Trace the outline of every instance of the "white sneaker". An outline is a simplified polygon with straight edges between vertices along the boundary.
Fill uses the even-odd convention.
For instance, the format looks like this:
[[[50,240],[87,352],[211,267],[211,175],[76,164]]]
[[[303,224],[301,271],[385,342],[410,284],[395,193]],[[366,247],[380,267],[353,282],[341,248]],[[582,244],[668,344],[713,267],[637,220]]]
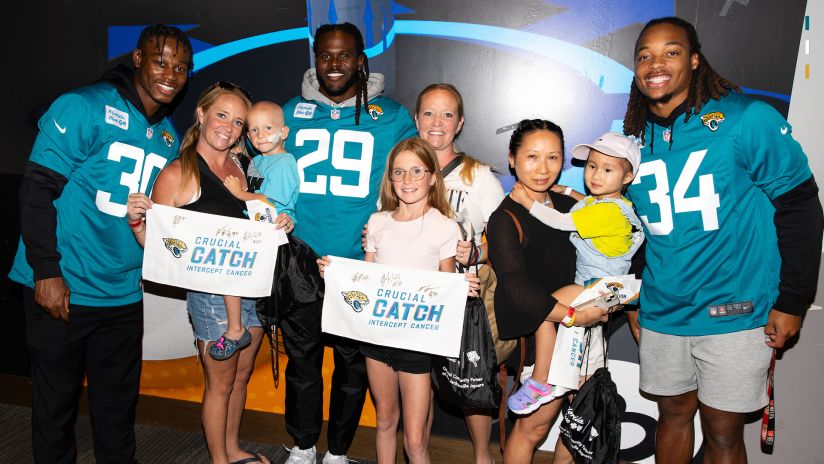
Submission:
[[[316,450],[314,446],[312,448],[303,450],[296,446],[291,448],[289,457],[284,464],[316,464]]]
[[[349,464],[349,459],[344,455],[337,455],[331,454],[328,450],[323,457],[322,464]]]

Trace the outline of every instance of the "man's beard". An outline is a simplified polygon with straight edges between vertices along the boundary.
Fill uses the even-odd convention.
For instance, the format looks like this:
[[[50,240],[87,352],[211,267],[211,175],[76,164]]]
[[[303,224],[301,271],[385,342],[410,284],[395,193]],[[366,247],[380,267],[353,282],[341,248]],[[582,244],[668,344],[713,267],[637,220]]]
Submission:
[[[650,104],[667,104],[673,98],[674,94],[673,93],[669,93],[655,99],[647,97],[647,102]]]
[[[330,89],[326,86],[323,78],[318,78],[319,85],[322,91],[322,93],[330,97],[336,97],[344,94],[350,90],[355,84],[358,78],[358,72],[352,74],[342,87],[338,90],[334,90]]]

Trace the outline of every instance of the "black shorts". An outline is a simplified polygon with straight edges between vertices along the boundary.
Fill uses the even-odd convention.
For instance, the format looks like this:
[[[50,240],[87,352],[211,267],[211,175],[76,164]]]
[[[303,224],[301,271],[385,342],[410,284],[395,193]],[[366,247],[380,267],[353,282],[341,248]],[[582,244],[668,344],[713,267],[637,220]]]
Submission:
[[[373,359],[386,364],[396,371],[414,374],[428,374],[431,370],[431,355],[424,353],[414,351],[392,348],[369,344],[361,344],[360,351],[365,357]]]

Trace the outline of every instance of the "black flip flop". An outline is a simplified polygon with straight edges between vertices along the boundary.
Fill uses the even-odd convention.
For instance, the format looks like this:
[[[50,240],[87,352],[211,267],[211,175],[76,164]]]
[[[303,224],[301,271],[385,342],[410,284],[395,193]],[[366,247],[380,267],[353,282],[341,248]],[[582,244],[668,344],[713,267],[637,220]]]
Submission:
[[[258,454],[255,454],[255,456],[250,457],[235,461],[234,461],[229,464],[238,464],[263,463],[263,456]]]

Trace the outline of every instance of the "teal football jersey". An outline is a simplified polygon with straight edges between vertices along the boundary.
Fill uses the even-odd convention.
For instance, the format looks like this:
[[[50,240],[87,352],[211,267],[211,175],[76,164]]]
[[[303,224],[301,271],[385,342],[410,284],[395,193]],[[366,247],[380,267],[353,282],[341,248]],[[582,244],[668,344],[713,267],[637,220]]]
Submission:
[[[385,97],[378,97],[369,101],[368,112],[361,110],[359,126],[354,123],[355,107],[332,107],[319,102],[297,97],[288,102],[283,108],[290,134],[285,143],[286,150],[295,156],[300,180],[300,192],[296,207],[297,221],[295,233],[306,242],[320,255],[333,255],[356,259],[362,259],[361,232],[371,213],[375,212],[388,154],[397,142],[415,135],[415,126],[406,109],[397,102]]]
[[[781,261],[778,249],[772,200],[796,187],[811,176],[807,159],[800,146],[791,136],[792,128],[770,105],[732,93],[719,101],[711,100],[685,123],[683,115],[676,118],[672,130],[647,122],[646,144],[641,151],[641,162],[637,176],[627,191],[645,228],[647,243],[639,319],[642,327],[661,333],[690,336],[728,333],[763,326],[777,297]]]
[[[125,219],[127,197],[132,192],[149,193],[160,170],[178,155],[179,137],[168,118],[151,126],[142,113],[126,100],[109,83],[99,83],[66,93],[57,99],[39,121],[39,131],[29,160],[65,176],[68,180],[61,195],[54,203],[57,213],[57,251],[61,254],[60,266],[65,281],[71,292],[71,303],[88,306],[116,306],[133,303],[143,298],[140,286],[143,250],[137,243]],[[21,240],[9,278],[33,288],[33,272],[26,259],[24,244]]]

